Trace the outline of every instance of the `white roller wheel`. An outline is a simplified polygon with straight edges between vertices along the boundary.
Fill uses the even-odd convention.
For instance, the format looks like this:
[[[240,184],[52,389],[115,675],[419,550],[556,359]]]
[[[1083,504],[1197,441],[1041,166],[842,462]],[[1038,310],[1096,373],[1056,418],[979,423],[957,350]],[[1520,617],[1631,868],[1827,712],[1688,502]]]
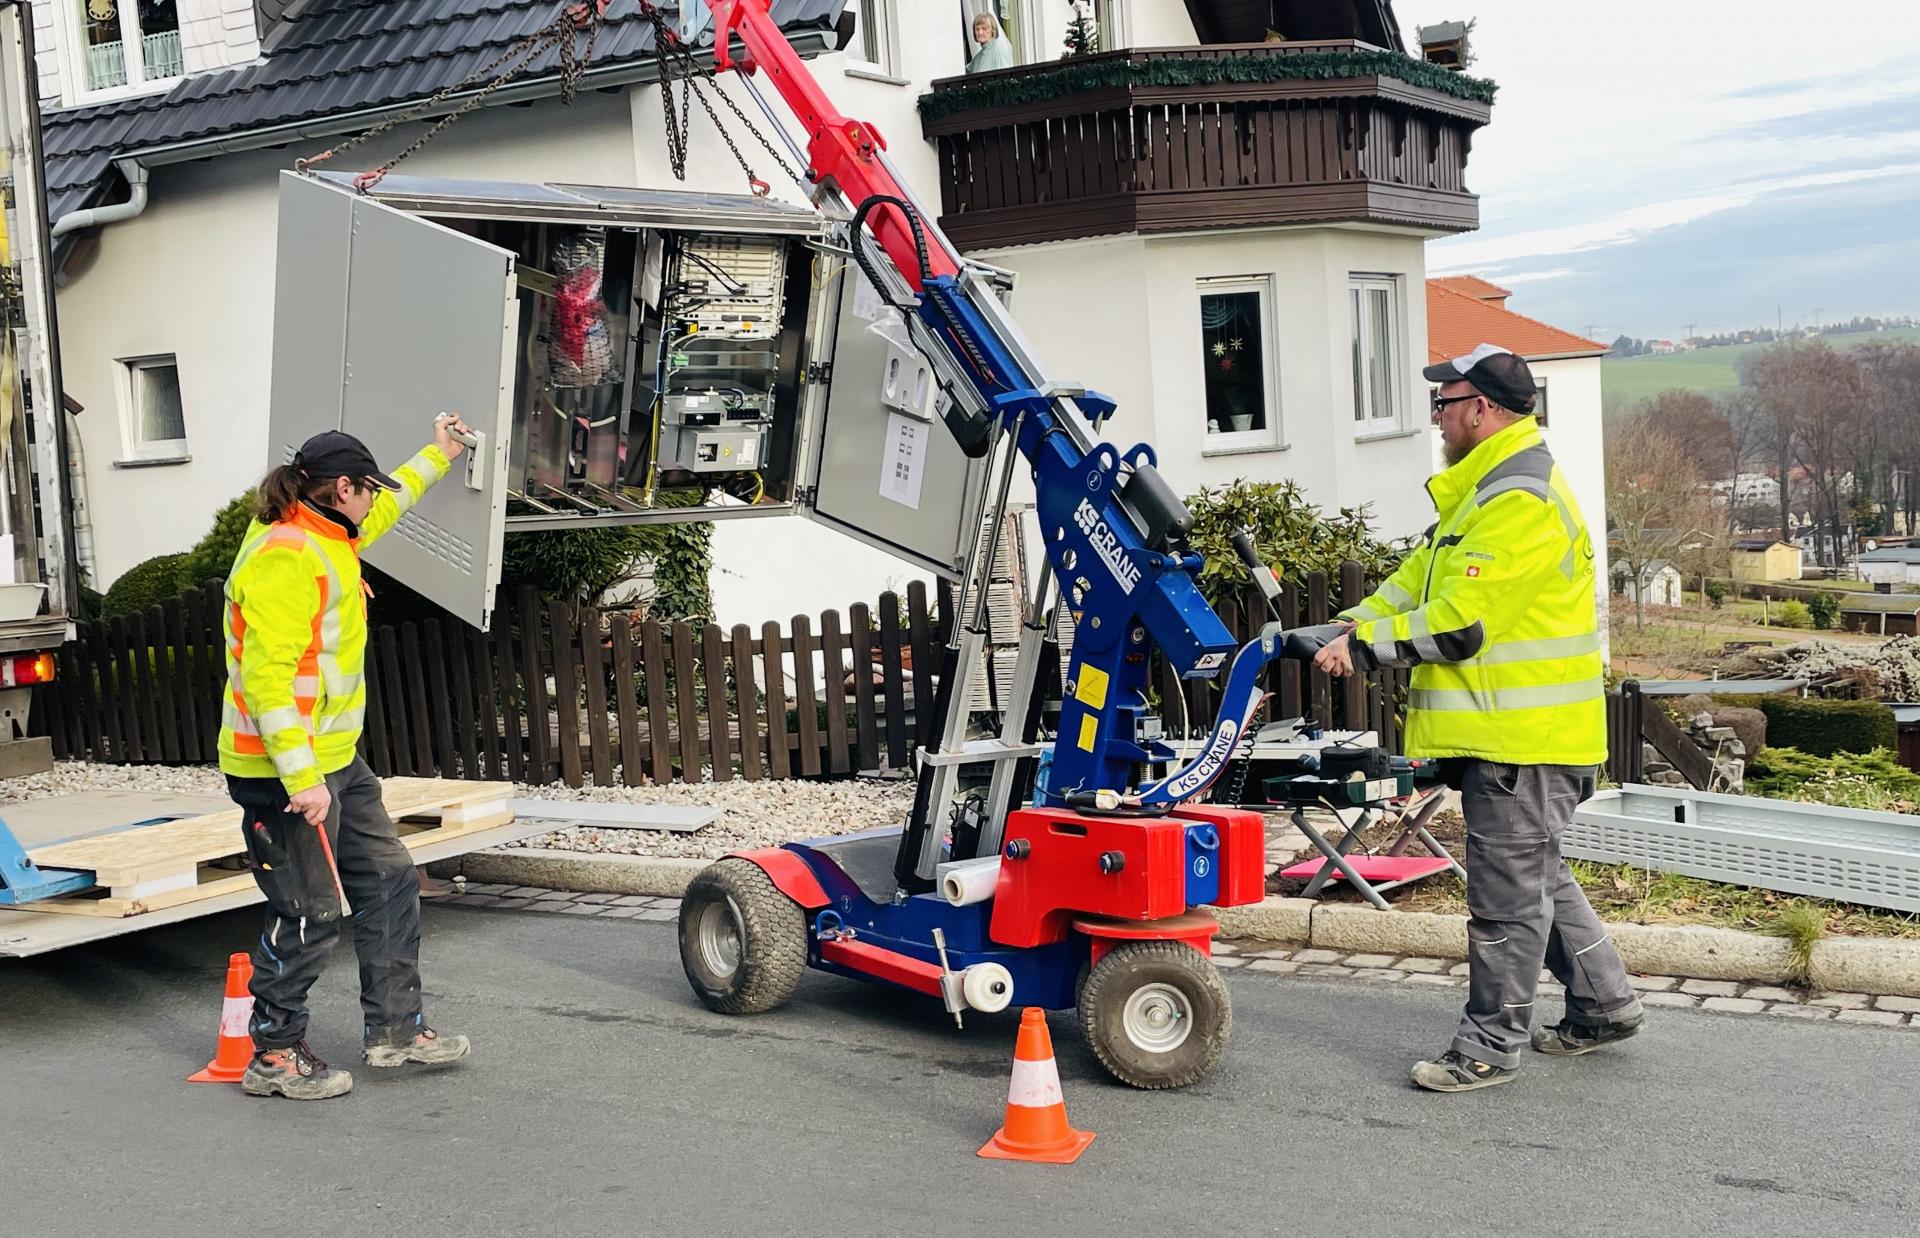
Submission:
[[[1007,1008],[1012,1003],[1014,986],[1010,972],[1002,965],[995,963],[979,963],[966,968],[962,974],[962,995],[970,1008],[985,1013],[997,1013]]]

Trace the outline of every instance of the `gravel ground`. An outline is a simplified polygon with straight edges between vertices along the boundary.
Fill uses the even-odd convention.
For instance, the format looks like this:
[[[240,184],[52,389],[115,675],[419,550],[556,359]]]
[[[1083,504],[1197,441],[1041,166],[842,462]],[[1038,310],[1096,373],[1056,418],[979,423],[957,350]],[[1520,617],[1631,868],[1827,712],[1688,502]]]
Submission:
[[[837,782],[777,781],[685,784],[633,787],[516,786],[519,797],[604,803],[701,805],[723,809],[722,817],[692,833],[591,828],[574,828],[527,838],[514,846],[682,858],[713,858],[738,849],[903,823],[911,808],[915,786],[908,780],[851,779]],[[52,773],[13,779],[0,786],[0,806],[41,797],[99,790],[147,790],[159,793],[226,794],[225,778],[215,769],[60,763]]]

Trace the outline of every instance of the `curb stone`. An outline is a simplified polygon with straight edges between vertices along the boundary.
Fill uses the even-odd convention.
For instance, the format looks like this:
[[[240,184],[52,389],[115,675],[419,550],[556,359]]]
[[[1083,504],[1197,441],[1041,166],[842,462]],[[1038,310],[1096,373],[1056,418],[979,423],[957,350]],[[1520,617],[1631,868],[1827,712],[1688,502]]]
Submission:
[[[511,886],[539,887],[545,890],[679,898],[697,873],[713,861],[705,860],[612,855],[534,848],[504,848],[475,852],[449,863],[472,882],[478,881]]]

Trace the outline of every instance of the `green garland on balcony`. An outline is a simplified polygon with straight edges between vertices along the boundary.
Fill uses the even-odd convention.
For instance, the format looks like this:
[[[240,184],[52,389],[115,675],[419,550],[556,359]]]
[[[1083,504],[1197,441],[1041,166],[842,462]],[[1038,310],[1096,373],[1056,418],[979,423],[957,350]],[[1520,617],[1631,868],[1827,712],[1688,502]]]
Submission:
[[[1491,105],[1497,88],[1493,82],[1456,73],[1404,55],[1388,52],[1341,51],[1190,59],[1111,60],[1100,63],[1065,61],[1056,66],[938,90],[922,96],[917,103],[924,123],[936,121],[960,112],[1004,108],[1054,99],[1084,91],[1120,87],[1256,83],[1303,79],[1328,80],[1375,76],[1386,77],[1458,98]]]

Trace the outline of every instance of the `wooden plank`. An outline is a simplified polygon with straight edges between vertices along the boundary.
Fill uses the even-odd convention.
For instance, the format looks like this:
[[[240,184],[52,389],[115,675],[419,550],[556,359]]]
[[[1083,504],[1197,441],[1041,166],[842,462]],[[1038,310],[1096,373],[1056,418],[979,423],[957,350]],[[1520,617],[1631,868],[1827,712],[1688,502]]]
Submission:
[[[897,594],[888,591],[881,596],[881,662],[884,679],[885,721],[889,767],[897,769],[910,768],[912,758],[905,711],[905,678],[901,662],[902,632],[899,615],[899,600]],[[934,706],[931,701],[916,700],[916,712],[931,712]]]
[[[819,723],[819,708],[813,666],[814,641],[807,616],[795,615],[791,622],[795,683],[794,706],[799,744],[799,773],[804,776],[817,776],[822,772],[821,763]]]
[[[510,777],[517,782],[544,782],[545,778],[529,778],[527,767],[526,733],[523,724],[523,692],[518,679],[517,662],[512,630],[512,616],[500,607],[495,614],[496,626],[493,633],[494,659],[501,713],[501,740]]]
[[[77,636],[85,657],[84,707],[86,728],[93,760],[103,762],[118,758],[110,731],[113,725],[110,690],[110,668],[101,654],[105,642],[98,622],[80,626]]]
[[[1347,676],[1342,683],[1343,717],[1347,729],[1364,729],[1366,716],[1366,680],[1358,674]],[[1349,559],[1341,565],[1339,582],[1341,610],[1358,605],[1366,596],[1364,568],[1358,563]]]
[[[377,777],[386,778],[393,775],[393,761],[388,731],[387,683],[379,664],[377,640],[370,640],[366,651],[364,669],[367,710],[362,753]]]
[[[1324,572],[1309,573],[1307,585],[1307,624],[1312,625],[1327,623],[1329,614],[1328,579]],[[1310,672],[1313,716],[1324,726],[1332,726],[1332,690],[1331,677],[1324,672],[1316,669]]]
[[[706,705],[706,726],[713,781],[727,782],[733,779],[733,754],[729,738],[724,634],[717,625],[707,624],[702,635],[702,663],[707,690]]]
[[[487,635],[479,629],[468,627],[464,643],[467,663],[470,667],[477,700],[481,763],[479,776],[490,781],[508,777],[503,761],[496,696],[496,677],[490,657]]]
[[[746,625],[735,625],[731,632],[734,678],[735,711],[738,719],[743,778],[752,781],[761,780],[767,776],[758,722],[757,689],[754,673],[754,654],[752,633]]]
[[[153,717],[152,686],[144,617],[139,611],[128,615],[124,626],[117,634],[122,641],[122,665],[126,673],[124,682],[132,688],[129,694],[130,713],[128,724],[134,759],[141,762],[155,762],[161,759],[156,726]]]
[[[454,750],[452,754],[458,762],[458,777],[467,780],[476,780],[487,776],[480,769],[473,677],[471,671],[470,644],[461,624],[448,632],[446,651],[453,701]]]
[[[1279,715],[1285,719],[1302,716],[1302,665],[1291,659],[1282,661],[1280,672],[1280,696]],[[1280,604],[1282,624],[1289,629],[1300,625],[1301,597],[1298,583],[1283,580]]]
[[[516,605],[528,751],[527,782],[545,784],[554,781],[554,761],[551,746],[551,723],[541,642],[541,628],[536,591],[530,585],[518,589]]]
[[[181,599],[181,645],[185,652],[186,692],[190,699],[193,718],[194,748],[201,760],[211,762],[217,760],[217,737],[220,715],[216,706],[212,717],[208,717],[210,705],[217,701],[219,690],[225,683],[224,652],[215,660],[215,650],[207,639],[208,624],[203,605],[204,596],[199,590],[188,590]]]
[[[168,598],[157,608],[160,621],[157,643],[166,650],[167,695],[171,707],[177,760],[197,764],[205,759],[200,750],[196,703],[191,687],[189,672],[191,652],[180,598]]]
[[[789,733],[786,723],[786,709],[782,641],[777,623],[768,620],[762,626],[762,641],[770,771],[774,779],[785,779],[791,776]]]
[[[204,629],[201,647],[207,691],[200,699],[204,706],[201,724],[205,751],[216,752],[224,714],[224,705],[229,689],[227,665],[228,643],[226,628],[228,608],[222,582],[208,583],[202,592]]]
[[[876,722],[875,685],[873,681],[873,656],[876,634],[873,629],[869,608],[863,603],[855,603],[850,608],[850,620],[852,631],[852,650],[853,686],[855,707],[857,748],[855,756],[856,767],[861,770],[878,770],[881,760]]]
[[[848,750],[847,699],[846,669],[844,659],[845,638],[842,633],[840,615],[829,609],[821,614],[821,648],[823,656],[823,685],[827,716],[827,771],[836,774],[845,774],[852,768]]]
[[[56,656],[56,679],[65,727],[55,732],[57,755],[65,759],[87,759],[89,740],[85,724],[84,691],[88,673],[84,666],[85,647],[77,641],[66,643]]]
[[[139,750],[136,700],[131,674],[125,616],[115,616],[102,622],[99,628],[99,650],[102,673],[102,694],[115,764],[129,764],[135,761]]]
[[[562,778],[569,787],[577,788],[584,785],[584,770],[579,740],[581,723],[579,690],[576,667],[574,625],[569,620],[566,604],[558,599],[549,603],[548,644],[553,672],[557,725],[556,742]]]
[[[438,769],[445,778],[459,777],[454,738],[455,702],[448,675],[444,645],[439,620],[430,618],[424,622],[422,634],[424,659],[433,724],[432,732]]]
[[[391,747],[393,772],[399,776],[412,776],[416,771],[413,745],[406,704],[406,680],[401,672],[399,634],[395,628],[388,626],[380,629],[378,634],[381,676],[384,689],[388,736]]]
[[[432,737],[432,727],[418,626],[412,622],[406,622],[400,628],[400,650],[404,669],[410,733],[412,742],[412,769],[421,776],[433,776],[436,769]]]
[[[916,579],[908,587],[909,638],[907,647],[910,651],[914,689],[916,742],[921,745],[931,744],[939,727],[932,704],[936,646],[931,622],[925,583]]]
[[[683,782],[697,783],[703,780],[702,768],[703,756],[699,735],[698,692],[698,671],[691,624],[684,620],[674,620],[672,627],[672,663],[674,683],[677,690],[680,762],[680,777]]]
[[[176,715],[171,698],[164,642],[164,618],[157,604],[133,615],[134,625],[135,653],[140,674],[142,721],[149,749],[149,757],[172,765],[179,762],[179,740]]]
[[[609,622],[615,694],[614,706],[617,713],[623,782],[629,786],[641,785],[646,776],[643,764],[634,654],[634,637],[629,616],[624,613],[614,613]]]
[[[672,752],[669,745],[670,723],[669,671],[666,657],[663,630],[659,620],[644,620],[641,627],[644,670],[647,693],[647,722],[650,740],[652,779],[655,783],[663,785],[673,780]]]
[[[580,626],[580,644],[587,730],[590,748],[590,763],[595,786],[615,786],[609,730],[609,714],[607,698],[607,681],[608,653],[600,632],[600,611],[589,608],[584,611]]]

